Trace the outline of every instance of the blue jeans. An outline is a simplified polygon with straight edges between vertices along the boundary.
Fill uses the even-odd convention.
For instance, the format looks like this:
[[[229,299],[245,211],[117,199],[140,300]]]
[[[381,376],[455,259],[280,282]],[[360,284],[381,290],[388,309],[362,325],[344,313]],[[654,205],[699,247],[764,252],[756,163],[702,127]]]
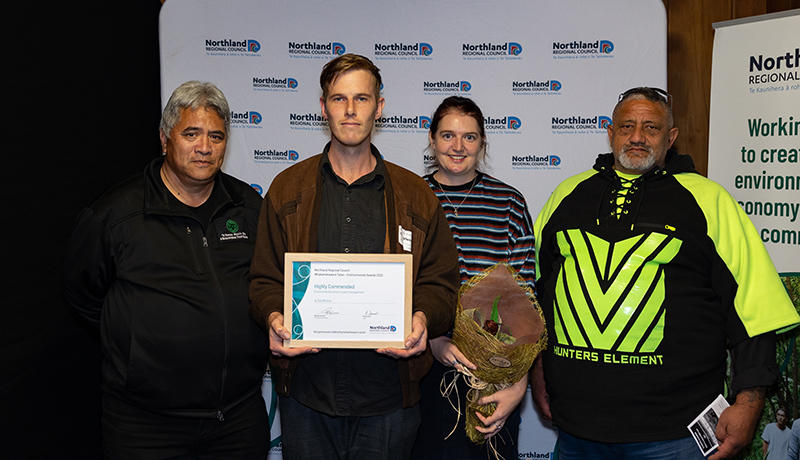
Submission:
[[[279,401],[281,428],[282,452],[283,460],[374,460],[378,459],[397,460],[409,459],[420,422],[419,404],[384,415],[365,417],[350,416],[340,417],[332,417],[309,408],[290,397],[279,396]]]
[[[558,433],[558,439],[555,450],[555,460],[584,460],[588,459],[597,460],[701,460],[705,459],[695,441],[691,436],[674,440],[638,443],[604,443],[590,441],[574,437],[559,428]]]

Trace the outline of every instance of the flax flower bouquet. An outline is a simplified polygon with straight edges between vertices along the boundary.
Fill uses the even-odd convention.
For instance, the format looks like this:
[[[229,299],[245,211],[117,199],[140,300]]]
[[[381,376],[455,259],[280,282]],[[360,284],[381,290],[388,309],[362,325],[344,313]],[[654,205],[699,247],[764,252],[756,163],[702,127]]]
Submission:
[[[474,276],[460,288],[452,342],[478,369],[472,370],[461,367],[470,388],[467,394],[466,428],[467,436],[476,444],[484,444],[484,435],[473,428],[481,422],[475,414],[476,410],[488,418],[495,410],[497,404],[478,406],[477,401],[484,397],[512,385],[524,377],[538,354],[546,348],[547,336],[542,311],[531,289],[513,268],[504,263],[499,263]]]

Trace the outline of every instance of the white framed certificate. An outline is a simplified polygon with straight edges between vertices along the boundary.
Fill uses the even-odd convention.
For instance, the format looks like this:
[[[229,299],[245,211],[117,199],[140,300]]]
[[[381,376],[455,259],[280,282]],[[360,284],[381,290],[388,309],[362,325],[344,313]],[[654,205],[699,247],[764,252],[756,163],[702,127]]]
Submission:
[[[285,347],[344,348],[382,348],[387,347],[404,348],[407,335],[411,333],[413,259],[411,254],[362,254],[286,253],[284,272],[284,324],[291,332],[291,339],[283,341]]]

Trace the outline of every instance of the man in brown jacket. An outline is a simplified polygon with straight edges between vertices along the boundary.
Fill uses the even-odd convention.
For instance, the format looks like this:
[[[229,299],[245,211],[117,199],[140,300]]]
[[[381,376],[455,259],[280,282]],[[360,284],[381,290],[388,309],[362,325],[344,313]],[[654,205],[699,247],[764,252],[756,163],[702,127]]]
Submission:
[[[287,460],[340,458],[355,459],[409,459],[419,423],[419,380],[429,369],[432,358],[426,346],[428,338],[444,334],[453,324],[459,275],[456,249],[444,214],[435,195],[420,177],[384,160],[370,141],[374,121],[380,118],[385,101],[380,96],[381,79],[378,68],[365,57],[349,54],[328,62],[319,78],[323,93],[320,102],[323,117],[327,118],[332,136],[322,153],[285,170],[273,180],[262,207],[251,273],[251,316],[268,332],[272,354],[271,369],[280,404],[283,455]],[[384,348],[376,350],[285,348],[282,341],[291,337],[283,322],[284,254],[288,252],[353,253],[411,253],[413,257],[413,307],[412,330],[405,341],[405,348]]]

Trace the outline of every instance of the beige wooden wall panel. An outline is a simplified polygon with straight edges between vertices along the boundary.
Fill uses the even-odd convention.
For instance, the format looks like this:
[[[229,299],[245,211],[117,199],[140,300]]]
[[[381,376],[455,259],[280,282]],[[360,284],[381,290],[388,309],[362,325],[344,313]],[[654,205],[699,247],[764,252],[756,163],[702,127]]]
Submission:
[[[691,155],[699,172],[707,176],[708,160],[708,128],[710,105],[711,66],[714,34],[712,23],[800,8],[800,0],[663,0],[667,11],[668,29],[668,90],[673,96],[675,123],[679,128],[679,135],[673,147],[681,153]]]

